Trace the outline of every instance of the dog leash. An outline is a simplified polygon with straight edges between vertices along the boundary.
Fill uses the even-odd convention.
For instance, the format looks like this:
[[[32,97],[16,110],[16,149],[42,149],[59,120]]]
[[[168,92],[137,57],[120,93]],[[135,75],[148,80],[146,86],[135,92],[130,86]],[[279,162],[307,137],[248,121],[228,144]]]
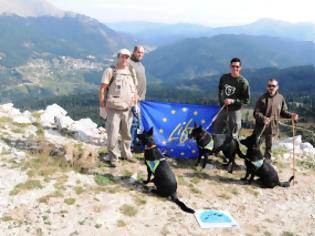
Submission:
[[[211,127],[218,117],[218,116],[223,110],[226,106],[225,103],[213,118],[210,123],[206,128],[207,131],[210,127]]]
[[[264,124],[263,128],[259,135],[257,137],[257,142],[259,143],[262,135],[263,135],[264,132],[267,127],[267,124]]]
[[[308,130],[296,125],[294,125],[295,129],[298,130],[304,131],[309,133],[313,135],[314,136],[315,136],[315,132],[310,130]],[[284,123],[280,121],[278,122],[281,126],[288,127],[292,128],[294,126],[287,124]]]

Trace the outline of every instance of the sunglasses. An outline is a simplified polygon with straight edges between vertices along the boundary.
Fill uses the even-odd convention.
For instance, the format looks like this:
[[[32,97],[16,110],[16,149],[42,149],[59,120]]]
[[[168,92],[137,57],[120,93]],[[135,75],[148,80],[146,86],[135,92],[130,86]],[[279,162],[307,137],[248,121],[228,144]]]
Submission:
[[[277,85],[269,84],[268,83],[268,87],[271,87],[269,88],[273,87],[273,88],[277,87]]]
[[[232,65],[230,66],[233,68],[240,68],[240,66]]]

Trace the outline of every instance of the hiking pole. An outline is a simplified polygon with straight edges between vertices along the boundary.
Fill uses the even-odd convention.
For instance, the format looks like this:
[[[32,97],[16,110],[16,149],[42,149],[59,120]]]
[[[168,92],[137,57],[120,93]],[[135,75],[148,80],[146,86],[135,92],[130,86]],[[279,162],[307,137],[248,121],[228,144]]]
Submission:
[[[293,137],[292,141],[293,145],[293,165],[292,169],[293,168],[292,170],[294,178],[295,176],[295,134],[296,136],[295,131],[295,122],[293,118],[292,119],[292,133]],[[291,183],[294,184],[294,181]]]
[[[206,128],[207,131],[210,127],[211,127],[218,117],[218,115],[222,112],[226,105],[224,104],[218,112],[213,118],[210,123]]]

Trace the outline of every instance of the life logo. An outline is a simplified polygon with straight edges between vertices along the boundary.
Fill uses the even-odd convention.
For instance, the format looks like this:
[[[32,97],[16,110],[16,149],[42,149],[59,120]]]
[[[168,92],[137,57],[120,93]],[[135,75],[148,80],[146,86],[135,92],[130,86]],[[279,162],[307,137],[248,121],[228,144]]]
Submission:
[[[230,96],[234,94],[236,90],[236,88],[230,85],[226,84],[225,87],[225,94],[228,96]]]

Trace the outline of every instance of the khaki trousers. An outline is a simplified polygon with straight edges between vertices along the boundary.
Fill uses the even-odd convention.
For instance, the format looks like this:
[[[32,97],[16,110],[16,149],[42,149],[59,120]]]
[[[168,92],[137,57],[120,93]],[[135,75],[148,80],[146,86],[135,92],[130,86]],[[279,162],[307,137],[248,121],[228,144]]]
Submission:
[[[126,111],[121,111],[109,109],[106,123],[106,127],[108,138],[107,146],[108,150],[108,156],[111,161],[117,161],[119,157],[126,158],[131,158],[132,156],[130,145],[131,145],[131,136],[130,131],[132,119],[132,114],[130,110]],[[121,153],[119,146],[119,136],[121,136]]]

